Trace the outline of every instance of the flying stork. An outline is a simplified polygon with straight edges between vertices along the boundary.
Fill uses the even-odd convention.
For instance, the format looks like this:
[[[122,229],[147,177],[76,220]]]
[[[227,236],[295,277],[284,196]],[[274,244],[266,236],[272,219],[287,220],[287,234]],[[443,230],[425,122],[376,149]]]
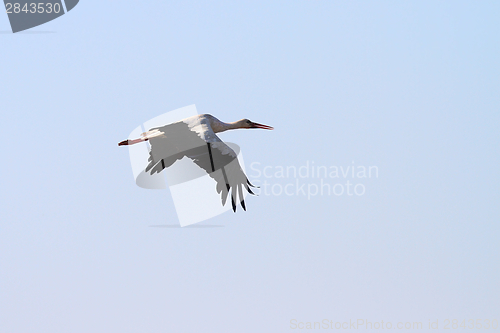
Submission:
[[[145,170],[152,175],[159,172],[185,157],[190,159],[216,181],[216,190],[221,196],[222,205],[224,205],[231,190],[232,211],[236,212],[236,202],[238,196],[242,208],[246,210],[243,194],[243,185],[250,194],[254,194],[249,186],[255,187],[250,183],[238,162],[237,155],[232,149],[219,138],[216,134],[227,130],[243,128],[258,128],[272,130],[273,127],[253,122],[247,119],[243,119],[230,123],[225,123],[210,114],[203,114],[190,117],[165,126],[152,128],[137,139],[121,141],[118,145],[131,145],[146,141],[150,141],[149,163]]]

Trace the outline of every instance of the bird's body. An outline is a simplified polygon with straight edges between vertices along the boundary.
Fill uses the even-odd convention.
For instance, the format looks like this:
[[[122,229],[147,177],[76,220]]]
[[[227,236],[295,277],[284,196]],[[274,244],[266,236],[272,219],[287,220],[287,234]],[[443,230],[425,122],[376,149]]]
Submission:
[[[190,117],[165,126],[153,128],[142,134],[140,139],[122,141],[118,145],[130,145],[149,140],[151,146],[149,162],[145,170],[151,174],[158,173],[184,157],[191,159],[194,163],[207,172],[216,182],[216,191],[221,194],[222,204],[224,205],[231,189],[233,211],[236,211],[236,203],[238,196],[242,207],[246,210],[243,194],[243,188],[253,195],[249,186],[252,186],[238,163],[237,154],[215,134],[231,129],[244,128],[252,128],[273,129],[272,127],[252,122],[247,119],[243,119],[233,123],[225,123],[208,114],[203,114]]]

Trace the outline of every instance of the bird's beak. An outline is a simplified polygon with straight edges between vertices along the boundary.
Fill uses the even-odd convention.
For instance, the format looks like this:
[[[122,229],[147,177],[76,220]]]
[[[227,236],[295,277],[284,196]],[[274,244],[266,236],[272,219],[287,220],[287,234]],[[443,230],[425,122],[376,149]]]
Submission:
[[[252,128],[258,128],[262,129],[273,130],[274,128],[270,126],[265,125],[257,123],[252,123]]]

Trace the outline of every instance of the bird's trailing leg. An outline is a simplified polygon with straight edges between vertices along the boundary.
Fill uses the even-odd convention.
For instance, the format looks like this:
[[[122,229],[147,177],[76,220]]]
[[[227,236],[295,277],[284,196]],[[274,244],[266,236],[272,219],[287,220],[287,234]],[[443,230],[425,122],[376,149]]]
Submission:
[[[126,145],[131,145],[142,142],[147,141],[152,138],[157,137],[165,137],[164,132],[158,130],[158,129],[155,129],[148,131],[141,134],[141,138],[133,140],[125,140],[118,143],[119,146]]]
[[[138,143],[146,141],[148,141],[148,138],[138,138],[140,139],[130,140],[125,140],[118,143],[118,146],[128,145],[132,145]]]

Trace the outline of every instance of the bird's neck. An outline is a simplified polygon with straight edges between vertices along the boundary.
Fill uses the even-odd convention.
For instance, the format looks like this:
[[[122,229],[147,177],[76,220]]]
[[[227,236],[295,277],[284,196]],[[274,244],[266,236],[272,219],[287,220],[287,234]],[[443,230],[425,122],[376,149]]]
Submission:
[[[212,127],[213,131],[216,133],[224,132],[225,131],[239,128],[238,123],[239,122],[226,123],[216,120],[218,121],[213,122]]]

